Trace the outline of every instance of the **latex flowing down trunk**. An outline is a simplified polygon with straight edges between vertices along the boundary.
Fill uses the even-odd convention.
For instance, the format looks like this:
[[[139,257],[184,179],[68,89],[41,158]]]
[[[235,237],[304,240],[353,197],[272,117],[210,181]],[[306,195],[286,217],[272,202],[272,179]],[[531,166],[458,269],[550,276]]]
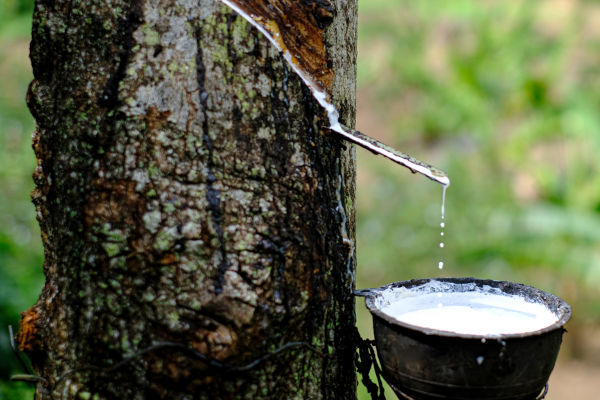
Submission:
[[[37,303],[23,315],[19,341],[41,379],[37,387],[37,399],[231,399],[284,399],[355,398],[354,349],[352,339],[354,320],[354,150],[327,131],[327,116],[277,50],[254,28],[217,0],[49,1],[36,1],[31,52],[34,75],[27,101],[37,123],[33,146],[38,160],[33,197],[44,243],[46,284]],[[325,43],[333,74],[330,89],[344,125],[354,125],[356,2],[335,0],[332,20],[325,27]],[[325,1],[301,2],[304,7],[322,7]]]

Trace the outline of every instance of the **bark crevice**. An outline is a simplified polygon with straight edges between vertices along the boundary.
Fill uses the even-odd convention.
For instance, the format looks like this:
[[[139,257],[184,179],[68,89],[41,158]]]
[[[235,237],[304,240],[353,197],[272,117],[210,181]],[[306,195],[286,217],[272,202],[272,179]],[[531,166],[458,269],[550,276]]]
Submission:
[[[124,78],[126,74],[126,69],[130,60],[135,42],[132,36],[134,31],[142,24],[143,20],[142,0],[131,0],[129,10],[125,18],[120,21],[118,28],[119,36],[123,38],[122,49],[119,51],[117,64],[115,69],[109,76],[98,100],[98,104],[102,107],[109,109],[114,109],[117,105],[119,84]]]

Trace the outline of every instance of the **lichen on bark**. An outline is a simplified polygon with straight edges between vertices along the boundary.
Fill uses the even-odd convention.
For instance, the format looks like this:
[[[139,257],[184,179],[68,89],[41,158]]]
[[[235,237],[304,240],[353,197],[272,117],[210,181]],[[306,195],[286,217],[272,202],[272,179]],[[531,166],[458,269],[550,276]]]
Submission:
[[[35,333],[24,343],[37,373],[44,379],[37,387],[38,399],[103,398],[249,398],[354,398],[355,386],[352,345],[354,264],[354,150],[324,130],[326,118],[304,84],[290,70],[277,50],[244,20],[216,0],[52,1],[36,1],[31,52],[34,75],[27,101],[37,123],[33,146],[38,160],[33,197],[44,240],[46,285],[28,320]],[[331,88],[346,125],[353,125],[354,115],[356,3],[335,1],[336,16],[324,34],[335,72]],[[162,348],[142,354],[123,368],[113,368],[121,361],[158,341],[178,343],[228,365],[244,365],[291,341],[307,342],[332,358],[301,347],[279,353],[243,373],[223,373],[185,351]]]

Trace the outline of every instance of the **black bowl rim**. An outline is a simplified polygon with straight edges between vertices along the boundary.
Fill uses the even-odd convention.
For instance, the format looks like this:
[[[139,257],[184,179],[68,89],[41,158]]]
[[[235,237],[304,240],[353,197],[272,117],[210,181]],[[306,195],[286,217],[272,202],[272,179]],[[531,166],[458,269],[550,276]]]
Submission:
[[[554,295],[537,288],[519,283],[476,278],[470,277],[460,277],[456,278],[425,278],[394,282],[377,288],[361,290],[360,292],[365,296],[365,301],[367,309],[373,314],[393,325],[397,325],[409,329],[423,333],[427,335],[434,335],[470,339],[486,339],[501,340],[536,336],[562,328],[568,321],[572,314],[571,307],[565,301]],[[546,300],[555,301],[558,305],[557,310],[558,320],[554,323],[546,327],[535,331],[494,335],[467,334],[422,327],[403,322],[382,312],[374,304],[375,298],[379,292],[390,288],[401,287],[405,287],[409,288],[422,285],[433,281],[437,281],[461,284],[474,283],[479,286],[487,285],[496,288],[501,288],[508,286],[533,292]]]

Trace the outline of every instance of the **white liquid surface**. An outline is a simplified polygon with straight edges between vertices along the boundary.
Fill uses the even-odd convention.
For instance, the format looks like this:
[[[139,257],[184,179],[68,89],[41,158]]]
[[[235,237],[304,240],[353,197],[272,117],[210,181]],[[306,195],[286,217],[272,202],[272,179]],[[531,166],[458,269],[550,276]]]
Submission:
[[[530,302],[521,297],[478,291],[456,292],[443,292],[441,297],[436,293],[415,293],[411,295],[411,291],[404,289],[403,295],[390,302],[380,309],[386,314],[402,322],[421,327],[462,334],[480,335],[491,337],[498,335],[531,332],[542,329],[558,321],[558,317],[542,304]]]

